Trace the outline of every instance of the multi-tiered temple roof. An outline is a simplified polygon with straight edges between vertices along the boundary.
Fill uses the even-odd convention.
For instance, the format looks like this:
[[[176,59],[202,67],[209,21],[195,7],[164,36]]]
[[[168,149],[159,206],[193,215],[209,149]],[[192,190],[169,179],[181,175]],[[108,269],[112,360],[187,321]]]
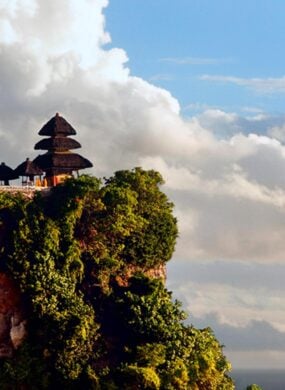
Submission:
[[[22,185],[41,187],[47,187],[54,186],[77,173],[77,176],[79,170],[92,167],[92,163],[87,159],[78,154],[70,151],[76,149],[81,148],[81,144],[72,138],[76,133],[75,129],[62,117],[58,113],[47,122],[39,131],[39,135],[46,137],[35,144],[35,150],[43,150],[47,152],[39,155],[32,161],[28,158],[23,162],[14,170],[7,166],[3,161],[0,165],[0,186],[9,186],[9,181],[22,176]]]
[[[92,163],[87,159],[76,153],[71,152],[71,150],[80,148],[81,146],[77,141],[69,137],[76,134],[75,129],[62,117],[58,114],[57,114],[45,124],[39,132],[39,135],[48,137],[38,142],[35,146],[35,150],[47,150],[47,152],[35,158],[34,163],[42,169],[46,174],[46,178],[53,178],[60,175],[72,175],[73,172],[77,172],[82,169],[92,167]]]

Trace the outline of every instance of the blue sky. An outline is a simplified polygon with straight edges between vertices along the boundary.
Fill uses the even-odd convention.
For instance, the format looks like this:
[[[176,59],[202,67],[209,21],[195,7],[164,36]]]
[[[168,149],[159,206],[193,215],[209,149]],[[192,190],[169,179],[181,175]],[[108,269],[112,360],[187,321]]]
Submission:
[[[141,77],[153,84],[168,90],[180,103],[182,116],[186,118],[202,113],[209,109],[217,109],[238,115],[241,124],[237,130],[245,133],[266,134],[273,125],[281,126],[284,122],[285,103],[284,72],[285,67],[284,44],[285,26],[284,22],[285,6],[284,1],[251,0],[247,1],[217,0],[142,1],[125,0],[111,2],[106,11],[107,30],[112,34],[112,45],[125,48],[129,59],[129,66],[133,75]],[[169,265],[170,285],[192,312],[193,302],[198,302],[193,292],[198,286],[194,283],[183,290],[181,284],[186,286],[190,279],[200,284],[199,294],[215,295],[219,285],[240,285],[240,296],[237,301],[225,300],[225,305],[233,306],[237,312],[242,309],[238,300],[247,299],[243,296],[247,286],[249,292],[254,285],[258,289],[261,285],[274,287],[283,283],[284,268],[280,267],[248,265],[240,255],[241,263],[215,263],[216,258],[212,258],[207,265],[186,262],[178,263],[173,262]],[[283,334],[276,331],[258,315],[248,326],[229,327],[217,318],[217,314],[208,309],[208,313],[191,320],[197,325],[206,326],[210,323],[223,343],[233,349],[241,349],[247,344],[247,352],[233,354],[234,365],[248,366],[263,367],[271,354],[266,349],[275,348],[284,351]],[[265,165],[255,161],[262,177],[266,169]],[[223,132],[219,127],[217,132],[223,135],[233,134],[227,126]],[[265,117],[262,121],[250,123],[250,118]],[[261,338],[268,339],[268,345],[262,346]],[[276,165],[269,164],[269,176]],[[254,354],[250,353],[251,348],[260,350]],[[248,281],[241,289],[241,283],[246,280]],[[280,287],[276,294],[280,296]],[[215,284],[213,278],[219,279]],[[270,364],[275,365],[274,358]],[[260,300],[264,293],[260,292]]]
[[[99,177],[107,177],[119,169],[130,169],[136,166],[160,171],[165,180],[164,190],[174,203],[180,231],[175,253],[168,267],[168,286],[183,303],[190,314],[189,321],[198,326],[212,326],[235,368],[284,368],[285,362],[285,173],[285,58],[283,49],[285,2],[261,0],[220,1],[192,0],[80,0],[0,0],[0,159],[14,168],[27,157],[37,157],[33,147],[38,140],[38,131],[57,111],[77,129],[83,155],[94,163],[94,168],[88,172]]]
[[[131,72],[171,91],[181,104],[186,116],[190,105],[219,107],[231,111],[241,111],[246,107],[255,107],[271,113],[281,113],[285,104],[284,92],[259,93],[252,89],[223,82],[206,81],[199,78],[204,75],[225,76],[248,79],[256,78],[265,79],[283,77],[285,62],[283,37],[285,32],[284,18],[285,4],[283,0],[269,1],[254,1],[212,0],[144,1],[124,0],[120,1],[111,1],[106,11],[107,21],[107,29],[111,32],[113,45],[123,46],[128,54]]]

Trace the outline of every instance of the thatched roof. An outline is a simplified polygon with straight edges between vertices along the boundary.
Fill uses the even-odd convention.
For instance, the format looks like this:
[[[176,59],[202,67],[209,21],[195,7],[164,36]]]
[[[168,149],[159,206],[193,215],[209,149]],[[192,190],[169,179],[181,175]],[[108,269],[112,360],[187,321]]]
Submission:
[[[66,153],[49,152],[38,156],[34,159],[34,163],[44,170],[44,171],[51,170],[59,172],[69,172],[92,167],[93,165],[88,159],[84,158],[80,155],[75,153],[68,152]]]
[[[43,173],[43,171],[32,161],[28,158],[16,168],[14,172],[19,176],[31,176],[42,175]]]
[[[35,149],[47,150],[47,153],[36,157],[33,162],[45,172],[49,176],[58,175],[64,173],[71,173],[78,170],[91,167],[93,166],[90,161],[78,154],[70,152],[70,150],[80,148],[82,145],[68,136],[77,134],[72,126],[62,117],[57,113],[53,118],[48,121],[42,128],[39,133],[41,135],[48,136],[51,138],[46,138],[40,141],[35,145]]]
[[[18,177],[18,176],[14,171],[13,169],[8,166],[3,162],[2,162],[0,166],[0,180],[3,181],[17,179]]]
[[[81,147],[80,143],[75,140],[71,138],[57,136],[50,138],[46,138],[40,141],[35,145],[34,149],[39,150],[55,150],[60,151],[76,149],[81,148]]]
[[[57,113],[56,115],[45,124],[39,132],[39,135],[50,136],[62,135],[64,136],[75,135],[76,133],[75,129],[62,117]]]

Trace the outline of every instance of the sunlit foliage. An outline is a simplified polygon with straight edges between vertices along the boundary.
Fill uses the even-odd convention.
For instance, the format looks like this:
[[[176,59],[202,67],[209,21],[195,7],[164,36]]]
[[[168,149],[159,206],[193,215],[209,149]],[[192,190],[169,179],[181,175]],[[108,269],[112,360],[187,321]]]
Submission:
[[[163,182],[159,173],[138,168],[131,171],[120,171],[102,184],[98,179],[87,176],[69,180],[53,189],[48,196],[37,195],[32,200],[16,195],[0,194],[0,270],[10,275],[20,286],[28,315],[28,337],[12,358],[2,359],[0,366],[0,388],[7,389],[21,388],[30,389],[141,389],[189,390],[233,389],[233,384],[227,373],[230,367],[223,354],[222,349],[210,329],[198,330],[183,323],[186,317],[178,302],[174,301],[161,280],[145,276],[147,272],[162,266],[171,258],[177,236],[176,220],[173,216],[173,205],[159,188]]]

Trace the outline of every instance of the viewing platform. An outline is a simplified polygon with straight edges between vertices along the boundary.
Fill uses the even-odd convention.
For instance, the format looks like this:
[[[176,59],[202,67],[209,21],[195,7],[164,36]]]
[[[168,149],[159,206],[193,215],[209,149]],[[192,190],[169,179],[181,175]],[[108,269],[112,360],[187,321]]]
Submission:
[[[0,167],[0,192],[19,193],[25,194],[28,197],[33,197],[38,190],[43,194],[49,194],[50,188],[62,183],[67,179],[72,177],[79,176],[79,171],[83,169],[94,167],[91,162],[77,153],[72,152],[73,149],[81,148],[81,144],[69,136],[76,135],[76,130],[62,117],[58,113],[53,117],[39,130],[39,135],[47,137],[36,143],[33,149],[40,150],[45,150],[46,152],[37,156],[34,160],[27,159],[20,164],[14,169],[5,164],[5,162],[1,162]],[[10,181],[15,180],[21,178],[22,185],[10,185]]]
[[[4,186],[0,186],[0,193],[3,192],[7,192],[13,194],[22,193],[25,197],[29,198],[33,198],[33,197],[36,192],[40,192],[44,195],[48,195],[50,192],[51,188],[49,187],[29,186],[16,185],[16,186],[11,185],[7,186],[3,185]]]

